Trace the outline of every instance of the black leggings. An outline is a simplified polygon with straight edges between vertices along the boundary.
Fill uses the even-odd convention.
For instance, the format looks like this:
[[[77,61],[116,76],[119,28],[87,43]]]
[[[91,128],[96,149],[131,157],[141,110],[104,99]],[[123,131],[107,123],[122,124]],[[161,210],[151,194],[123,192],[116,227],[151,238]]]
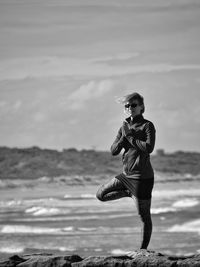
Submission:
[[[142,224],[141,235],[142,235],[140,249],[147,249],[149,243],[151,238],[152,230],[152,223],[150,210],[151,206],[151,199],[143,200],[137,198],[133,196],[132,195],[130,191],[126,188],[124,184],[114,177],[112,180],[107,183],[102,185],[97,192],[96,197],[101,201],[109,201],[119,199],[125,197],[133,197],[135,200],[136,205],[138,213],[141,219]]]

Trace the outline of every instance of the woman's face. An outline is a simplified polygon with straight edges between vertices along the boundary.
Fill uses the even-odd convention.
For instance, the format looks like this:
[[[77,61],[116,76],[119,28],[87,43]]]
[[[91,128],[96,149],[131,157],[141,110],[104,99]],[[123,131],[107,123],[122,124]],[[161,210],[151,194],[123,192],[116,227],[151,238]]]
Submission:
[[[131,100],[127,102],[126,102],[124,106],[125,108],[125,112],[126,110],[127,115],[134,117],[138,115],[142,114],[143,106],[144,105],[140,105],[138,101],[139,100]]]

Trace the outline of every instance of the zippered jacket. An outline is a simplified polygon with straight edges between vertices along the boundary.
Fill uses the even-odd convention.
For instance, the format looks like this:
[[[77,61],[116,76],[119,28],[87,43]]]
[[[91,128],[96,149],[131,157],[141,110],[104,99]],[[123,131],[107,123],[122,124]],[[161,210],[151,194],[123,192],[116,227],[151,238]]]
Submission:
[[[137,179],[144,179],[153,178],[154,176],[153,168],[152,168],[150,160],[150,155],[153,151],[155,144],[155,128],[152,122],[148,120],[144,119],[143,115],[137,115],[132,121],[130,116],[125,120],[120,128],[116,137],[111,147],[111,152],[113,156],[117,155],[124,149],[122,157],[123,167],[123,172],[126,176]],[[124,134],[124,127],[130,128],[128,134]]]

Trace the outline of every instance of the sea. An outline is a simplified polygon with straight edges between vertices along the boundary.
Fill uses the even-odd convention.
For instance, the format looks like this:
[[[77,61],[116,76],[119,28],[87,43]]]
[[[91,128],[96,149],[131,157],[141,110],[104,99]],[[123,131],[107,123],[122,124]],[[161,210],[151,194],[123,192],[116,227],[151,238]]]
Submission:
[[[138,249],[140,245],[141,229],[141,223],[135,206],[134,199],[126,198],[108,202],[101,202],[95,198],[96,192],[99,186],[98,182],[90,184],[74,185],[67,184],[67,180],[61,179],[50,179],[44,176],[43,178],[32,180],[26,180],[22,179],[12,180],[6,179],[0,180],[0,258],[5,257],[15,254],[21,255],[33,253],[55,253],[65,255],[77,254],[83,257],[89,256],[110,255],[123,255],[131,251]],[[151,241],[147,249],[170,255],[188,255],[200,253],[200,179],[191,175],[171,179],[163,173],[161,179],[157,179],[155,174],[155,183],[153,192],[151,209],[153,224],[153,231]]]

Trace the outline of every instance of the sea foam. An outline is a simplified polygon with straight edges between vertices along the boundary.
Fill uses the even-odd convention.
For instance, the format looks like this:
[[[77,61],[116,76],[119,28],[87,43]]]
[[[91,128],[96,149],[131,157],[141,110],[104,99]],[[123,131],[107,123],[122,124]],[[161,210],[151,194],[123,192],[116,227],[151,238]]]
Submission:
[[[117,233],[115,234],[121,233],[128,234],[134,232],[138,232],[140,228],[139,226],[135,227],[105,227],[101,226],[97,227],[79,227],[75,228],[72,226],[70,226],[62,228],[57,228],[41,227],[37,227],[22,225],[4,225],[3,227],[2,225],[0,232],[3,234],[21,234],[21,235],[25,234],[29,234],[52,235],[81,234],[92,233],[104,234]]]
[[[66,232],[73,231],[73,226],[68,227],[64,228],[55,228],[41,227],[37,227],[22,225],[4,225],[3,227],[2,225],[0,232],[6,234],[23,234],[27,233],[32,234],[63,234]]]
[[[174,202],[171,206],[165,207],[152,208],[151,211],[152,214],[157,214],[170,212],[174,212],[187,208],[193,207],[198,205],[199,203],[199,201],[195,198],[185,198]]]
[[[191,207],[195,206],[199,204],[199,201],[195,198],[187,198],[177,201],[175,203],[174,202],[172,206],[176,208],[184,208]]]
[[[180,225],[181,224],[177,224],[171,227],[166,231],[171,232],[198,232],[199,235],[200,233],[200,219],[195,220],[191,221],[190,221]]]
[[[152,208],[151,211],[152,214],[159,214],[171,212],[175,212],[176,210],[176,208],[170,207],[161,207],[157,208]]]
[[[168,198],[168,199],[172,197],[185,196],[190,196],[188,197],[194,196],[192,197],[199,196],[200,196],[200,189],[193,188],[190,188],[186,189],[170,190],[154,190],[153,193],[153,197],[158,198]]]
[[[69,194],[65,194],[64,197],[64,199],[95,199],[96,198],[95,194],[83,194],[72,196],[74,195]]]
[[[128,254],[128,251],[127,251],[120,249],[113,249],[112,251],[111,249],[111,254],[114,255],[124,255]]]
[[[34,216],[43,216],[56,215],[61,213],[60,209],[56,208],[52,208],[40,207],[32,207],[27,209],[26,208],[25,213],[29,213],[33,215]]]
[[[12,253],[10,254],[15,253],[20,253],[24,252],[24,248],[19,246],[19,245],[14,246],[14,245],[10,246],[4,246],[0,248],[0,253]]]

